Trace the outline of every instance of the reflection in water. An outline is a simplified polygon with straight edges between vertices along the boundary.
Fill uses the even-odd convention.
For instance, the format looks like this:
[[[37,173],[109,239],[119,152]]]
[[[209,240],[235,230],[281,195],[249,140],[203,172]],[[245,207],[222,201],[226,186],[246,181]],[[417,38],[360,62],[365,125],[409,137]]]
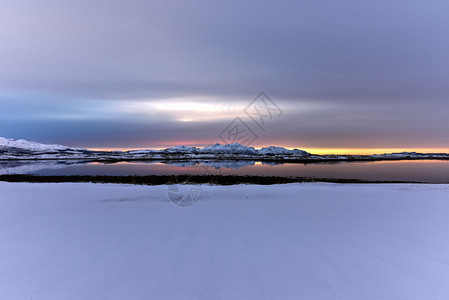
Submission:
[[[222,161],[212,160],[210,161],[198,161],[178,162],[174,161],[162,162],[164,163],[173,166],[184,167],[201,165],[204,166],[212,167],[216,169],[226,168],[231,169],[239,169],[246,166],[251,166],[255,164],[256,163],[255,161],[247,160],[236,160]]]
[[[10,161],[0,161],[0,175],[17,174],[34,174],[42,170],[55,170],[62,169],[66,168],[70,166],[79,166],[86,165],[88,162],[78,161],[59,161],[55,160],[49,161],[42,161],[14,160]]]
[[[267,176],[285,176],[352,179],[375,180],[388,180],[435,182],[449,182],[449,161],[445,160],[380,161],[365,162],[301,163],[258,162],[242,160],[218,161],[211,160],[209,161],[200,161],[128,162],[106,163],[75,161],[0,161],[0,174],[25,174],[48,175],[108,175],[113,176],[136,175],[179,175],[183,174],[200,175],[209,174]]]

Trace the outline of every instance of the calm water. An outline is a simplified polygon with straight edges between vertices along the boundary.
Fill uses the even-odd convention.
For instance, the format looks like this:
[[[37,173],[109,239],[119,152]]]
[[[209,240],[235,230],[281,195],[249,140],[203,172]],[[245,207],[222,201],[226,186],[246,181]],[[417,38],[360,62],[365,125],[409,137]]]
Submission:
[[[193,174],[197,175],[206,174],[239,175],[295,176],[306,177],[377,180],[420,181],[438,183],[445,182],[449,183],[449,161],[427,160],[415,161],[389,161],[334,163],[323,163],[303,164],[291,163],[272,165],[249,161],[238,161],[191,163],[180,162],[176,163],[152,162],[121,162],[109,164],[98,163],[66,162],[49,161],[45,162],[0,162],[0,174],[25,174],[48,175],[167,175]]]

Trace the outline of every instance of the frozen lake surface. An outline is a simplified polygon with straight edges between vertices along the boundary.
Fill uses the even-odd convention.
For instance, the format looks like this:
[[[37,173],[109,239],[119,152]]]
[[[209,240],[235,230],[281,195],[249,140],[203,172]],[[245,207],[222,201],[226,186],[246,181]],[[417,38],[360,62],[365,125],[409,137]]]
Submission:
[[[263,186],[249,185],[217,186],[201,185],[202,197],[193,207],[180,208],[167,201],[167,186],[143,186],[103,184],[37,184],[0,182],[0,299],[305,299],[309,300],[320,299],[446,299],[449,294],[449,185],[385,184],[292,184]]]

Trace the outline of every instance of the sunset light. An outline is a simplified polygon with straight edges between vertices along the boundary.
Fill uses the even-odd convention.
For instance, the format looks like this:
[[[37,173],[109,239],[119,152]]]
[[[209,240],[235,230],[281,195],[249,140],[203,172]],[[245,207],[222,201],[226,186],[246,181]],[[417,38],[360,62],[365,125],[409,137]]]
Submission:
[[[0,299],[88,300],[93,299],[142,300],[362,300],[449,300],[449,0],[366,1],[356,0],[279,0],[275,1],[125,0],[1,0],[0,15]]]

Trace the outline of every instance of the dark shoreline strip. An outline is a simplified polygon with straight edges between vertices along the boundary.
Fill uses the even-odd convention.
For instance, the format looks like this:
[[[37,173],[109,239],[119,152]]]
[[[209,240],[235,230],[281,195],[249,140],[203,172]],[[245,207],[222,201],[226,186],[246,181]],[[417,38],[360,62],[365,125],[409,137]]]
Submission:
[[[238,184],[253,184],[264,185],[309,182],[349,183],[370,183],[374,184],[385,183],[430,183],[428,182],[406,181],[389,181],[381,180],[379,181],[356,179],[320,178],[306,177],[289,177],[267,176],[235,176],[231,175],[227,176],[185,175],[179,175],[175,176],[167,175],[127,176],[86,176],[80,175],[58,176],[22,175],[0,175],[0,181],[11,182],[48,183],[105,183],[124,184],[147,185],[160,185],[180,183],[197,184],[235,185]]]

